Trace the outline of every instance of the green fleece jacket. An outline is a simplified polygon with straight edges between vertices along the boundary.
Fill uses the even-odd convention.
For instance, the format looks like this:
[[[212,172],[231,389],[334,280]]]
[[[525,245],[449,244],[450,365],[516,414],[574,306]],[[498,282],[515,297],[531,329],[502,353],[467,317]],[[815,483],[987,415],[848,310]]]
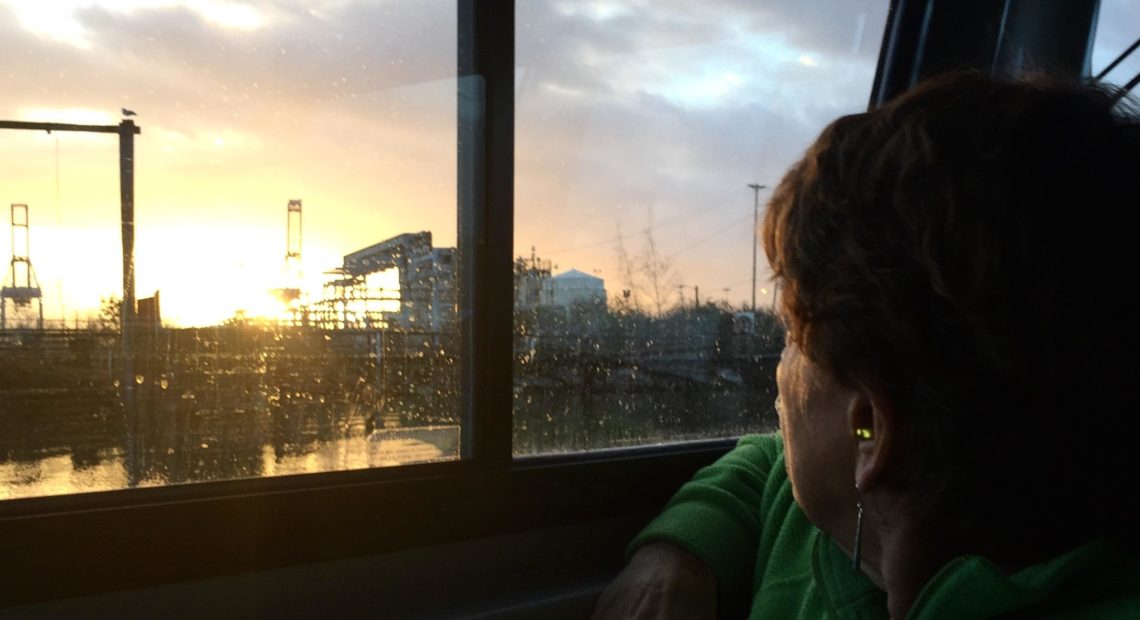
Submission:
[[[629,552],[646,543],[665,540],[685,548],[709,564],[717,575],[721,617],[780,618],[887,618],[886,595],[861,574],[852,572],[849,560],[832,539],[811,524],[793,499],[784,463],[783,445],[779,435],[755,435],[742,438],[736,448],[682,486],[663,512],[632,541]],[[1095,619],[1112,618],[1140,618],[1140,555],[1102,540],[1087,544],[1050,561],[1007,576],[981,556],[962,556],[951,561],[926,585],[907,618],[982,618],[998,616]]]

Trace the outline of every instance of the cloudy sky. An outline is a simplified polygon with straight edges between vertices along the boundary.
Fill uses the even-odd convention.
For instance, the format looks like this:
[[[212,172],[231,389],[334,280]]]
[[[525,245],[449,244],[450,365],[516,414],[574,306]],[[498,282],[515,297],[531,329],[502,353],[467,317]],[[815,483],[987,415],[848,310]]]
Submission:
[[[146,0],[0,2],[0,57],[4,58],[0,119],[117,124],[121,106],[137,110],[137,272],[140,297],[162,289],[164,319],[182,325],[213,323],[242,308],[255,313],[270,310],[267,289],[282,285],[287,201],[304,200],[303,262],[308,293],[318,297],[323,272],[339,265],[342,255],[402,232],[431,230],[439,247],[456,243],[455,10],[454,1],[274,0],[254,2]],[[516,255],[535,251],[562,271],[572,268],[599,274],[612,294],[624,287],[617,260],[618,232],[630,256],[644,251],[648,228],[661,255],[673,263],[678,294],[691,304],[694,285],[703,297],[742,303],[751,293],[752,195],[747,183],[774,184],[824,124],[841,114],[865,108],[886,14],[887,0],[709,0],[517,1]],[[31,210],[31,254],[50,318],[86,313],[106,295],[120,294],[117,147],[114,136],[0,131],[1,203],[29,203]],[[1106,0],[1095,65],[1106,63],[1136,37],[1125,0]],[[759,304],[769,302],[762,254]],[[1125,82],[1138,68],[1132,63],[1111,76]],[[11,245],[3,234],[0,249],[6,259]]]

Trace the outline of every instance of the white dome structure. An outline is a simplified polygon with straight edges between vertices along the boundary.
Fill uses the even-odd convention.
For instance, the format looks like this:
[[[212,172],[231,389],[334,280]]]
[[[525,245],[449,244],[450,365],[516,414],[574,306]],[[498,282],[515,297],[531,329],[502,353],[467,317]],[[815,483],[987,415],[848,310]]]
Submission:
[[[570,307],[574,305],[584,303],[605,305],[607,298],[603,279],[574,269],[565,272],[554,276],[550,279],[551,295],[551,305]]]

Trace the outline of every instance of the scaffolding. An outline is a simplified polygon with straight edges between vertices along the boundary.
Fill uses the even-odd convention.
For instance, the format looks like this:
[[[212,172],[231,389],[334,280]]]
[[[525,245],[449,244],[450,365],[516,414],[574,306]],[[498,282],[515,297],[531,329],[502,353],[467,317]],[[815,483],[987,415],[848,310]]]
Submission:
[[[417,233],[405,233],[344,256],[342,271],[348,278],[363,278],[370,274],[393,269],[397,271],[399,287],[399,311],[388,318],[394,325],[407,330],[440,333],[453,328],[456,321],[455,248],[433,248],[431,232],[424,231]]]
[[[527,310],[551,303],[553,295],[551,284],[553,266],[552,261],[539,258],[533,245],[530,258],[521,256],[517,257],[514,263],[514,306],[516,310]]]
[[[302,311],[305,323],[321,329],[342,330],[375,330],[388,328],[395,313],[385,309],[399,304],[400,300],[398,293],[380,289],[373,291],[368,287],[366,274],[356,274],[342,267],[327,272],[321,299],[305,307]]]
[[[36,329],[42,330],[44,322],[42,292],[35,275],[30,256],[29,239],[29,213],[27,204],[10,204],[12,256],[5,284],[0,291],[0,330],[7,330],[16,327],[26,328],[33,322]]]

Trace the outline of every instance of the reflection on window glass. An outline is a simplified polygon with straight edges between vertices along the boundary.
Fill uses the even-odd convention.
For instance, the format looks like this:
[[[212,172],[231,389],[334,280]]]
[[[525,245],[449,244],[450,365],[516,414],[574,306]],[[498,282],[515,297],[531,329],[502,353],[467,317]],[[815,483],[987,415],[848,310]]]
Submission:
[[[335,470],[457,458],[459,438],[455,312],[456,6],[449,0],[381,4],[364,0],[274,2],[149,2],[99,0],[79,3],[0,2],[0,53],[5,59],[0,136],[5,271],[0,336],[0,498]],[[119,175],[133,170],[133,227],[121,219],[132,207]]]
[[[1098,12],[1091,66],[1092,75],[1098,75],[1135,43],[1140,35],[1140,7],[1129,0],[1102,0]],[[1106,74],[1102,79],[1107,82],[1122,86],[1140,74],[1140,50],[1134,50]]]
[[[520,454],[572,451],[734,435],[774,429],[774,370],[784,340],[772,311],[779,291],[773,288],[763,251],[756,249],[754,222],[784,172],[829,120],[866,108],[888,6],[885,0],[810,2],[651,3],[616,0],[586,3],[549,1],[517,3],[516,212],[514,453]]]

